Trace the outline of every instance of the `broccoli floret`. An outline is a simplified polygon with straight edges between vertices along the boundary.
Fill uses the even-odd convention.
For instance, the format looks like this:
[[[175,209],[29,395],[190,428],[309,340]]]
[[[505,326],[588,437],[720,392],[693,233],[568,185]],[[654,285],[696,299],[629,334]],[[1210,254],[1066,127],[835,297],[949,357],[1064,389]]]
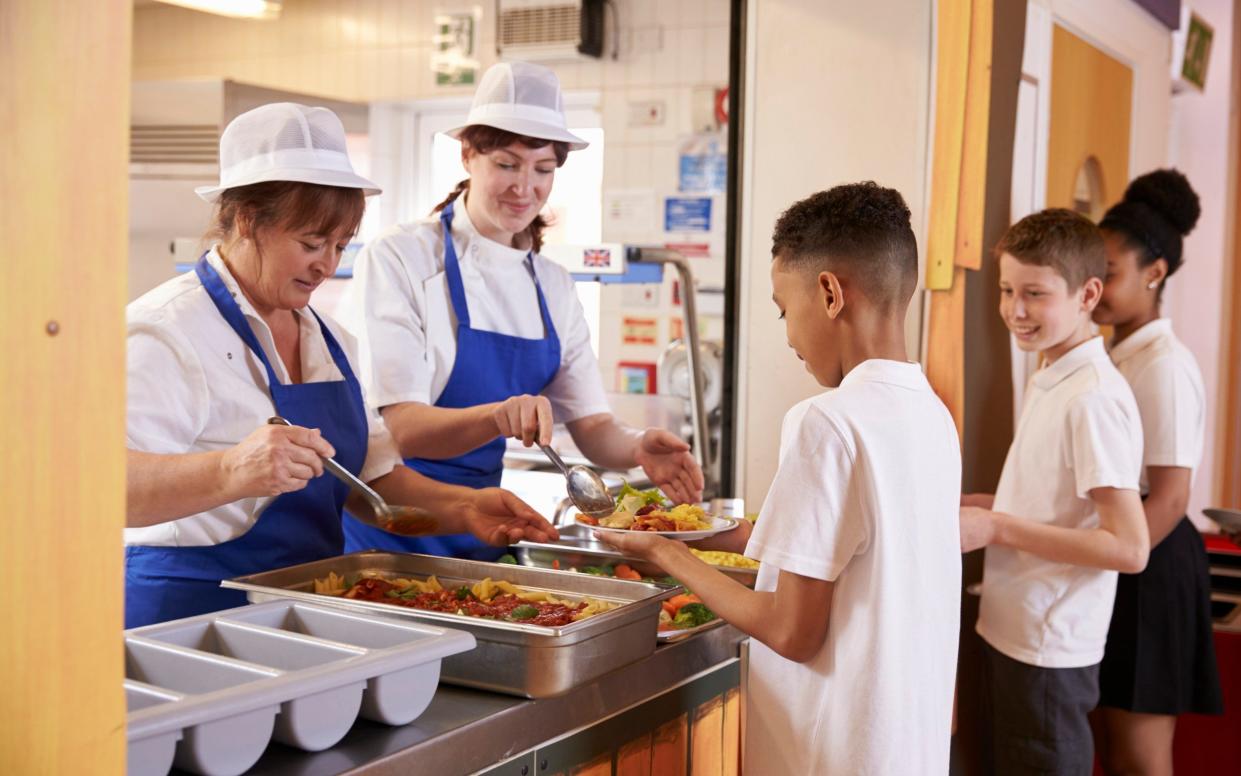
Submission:
[[[698,626],[716,619],[716,615],[702,603],[690,603],[682,607],[673,618],[673,624],[680,628],[690,628]]]
[[[519,621],[529,620],[538,616],[539,610],[533,606],[528,604],[524,604],[516,607],[511,611],[508,617],[510,620]]]
[[[517,565],[517,559],[511,553],[506,553],[499,558],[497,562],[507,564],[513,565]]]

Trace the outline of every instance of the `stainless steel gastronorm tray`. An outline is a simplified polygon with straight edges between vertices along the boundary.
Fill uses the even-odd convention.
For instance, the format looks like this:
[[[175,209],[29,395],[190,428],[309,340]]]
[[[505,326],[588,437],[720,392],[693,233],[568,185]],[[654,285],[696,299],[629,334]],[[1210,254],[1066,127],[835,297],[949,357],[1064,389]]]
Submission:
[[[647,562],[626,557],[609,546],[594,539],[589,527],[580,523],[559,528],[560,541],[547,543],[519,542],[513,549],[516,558],[522,565],[551,569],[553,562],[558,562],[560,569],[565,570],[587,566],[614,565],[621,562],[626,563],[642,574],[656,578],[666,576],[664,571]],[[720,566],[713,567],[749,587],[754,587],[757,579],[757,569]]]
[[[660,603],[677,592],[664,586],[505,564],[371,550],[224,581],[223,586],[247,591],[252,602],[285,597],[400,619],[426,622],[470,632],[479,644],[470,654],[446,658],[441,673],[444,682],[526,697],[547,697],[560,694],[654,651]],[[561,627],[543,627],[315,594],[313,580],[327,577],[330,571],[351,578],[365,572],[388,578],[437,576],[446,587],[473,583],[488,577],[566,597],[590,597],[622,603],[616,609]]]
[[[476,641],[469,634],[423,624],[404,623],[286,600],[248,606],[125,631],[125,681],[129,776],[163,776],[175,762],[181,769],[210,776],[229,776],[249,769],[273,739],[312,752],[330,747],[343,737],[359,716],[393,725],[408,724],[425,710],[436,690],[442,658],[471,649]]]

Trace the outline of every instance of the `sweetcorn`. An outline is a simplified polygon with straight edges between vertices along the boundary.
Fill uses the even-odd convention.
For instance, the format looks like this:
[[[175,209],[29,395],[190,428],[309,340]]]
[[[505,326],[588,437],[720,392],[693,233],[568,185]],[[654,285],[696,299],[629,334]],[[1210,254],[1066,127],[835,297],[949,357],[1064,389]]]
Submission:
[[[760,566],[758,562],[737,553],[718,551],[704,551],[691,548],[691,552],[698,558],[711,565],[740,568],[756,569]]]

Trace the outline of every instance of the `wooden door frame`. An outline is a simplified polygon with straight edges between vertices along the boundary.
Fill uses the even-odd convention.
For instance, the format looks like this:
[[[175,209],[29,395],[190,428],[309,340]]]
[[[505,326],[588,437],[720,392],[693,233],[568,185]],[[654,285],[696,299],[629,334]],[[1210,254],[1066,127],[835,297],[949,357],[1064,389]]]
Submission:
[[[1219,406],[1223,429],[1216,439],[1215,497],[1216,505],[1241,509],[1241,239],[1236,226],[1241,216],[1241,120],[1237,116],[1236,108],[1241,104],[1241,52],[1234,46],[1231,64],[1232,84],[1229,137],[1230,150],[1227,212],[1233,212],[1234,218],[1226,222],[1226,255],[1232,259],[1225,267],[1221,316],[1222,333],[1220,347]],[[1241,13],[1233,13],[1233,40],[1238,40],[1241,33]]]

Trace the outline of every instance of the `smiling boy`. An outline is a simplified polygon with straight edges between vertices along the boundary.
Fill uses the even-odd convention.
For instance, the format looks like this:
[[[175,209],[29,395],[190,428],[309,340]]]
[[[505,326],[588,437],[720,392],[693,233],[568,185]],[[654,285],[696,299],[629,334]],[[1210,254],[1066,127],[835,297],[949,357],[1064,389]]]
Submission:
[[[717,537],[708,548],[744,551],[762,563],[754,592],[696,559],[683,544],[647,534],[600,536],[628,554],[649,559],[685,583],[716,613],[753,637],[749,670],[745,771],[756,774],[942,774],[947,772],[959,622],[960,566],[958,523],[961,454],[953,421],[916,364],[907,361],[903,322],[917,279],[917,253],[908,209],[898,192],[868,182],[831,188],[792,205],[774,226],[772,271],[773,299],[786,325],[788,344],[821,386],[835,389],[794,406],[784,419],[779,466],[753,532],[747,522]]]
[[[973,494],[962,498],[961,537],[963,552],[987,546],[978,632],[984,640],[992,726],[989,774],[1090,774],[1094,749],[1087,717],[1099,699],[1098,678],[1119,572],[1136,573],[1145,567],[1150,541],[1138,489],[1142,452],[1142,433],[1137,406],[1127,382],[1113,365],[1090,320],[1101,295],[1106,259],[1103,238],[1089,219],[1066,209],[1050,209],[1028,216],[1011,227],[996,247],[1000,270],[1001,316],[1022,350],[1041,353],[1045,363],[1029,384],[1017,428],[995,495]]]

